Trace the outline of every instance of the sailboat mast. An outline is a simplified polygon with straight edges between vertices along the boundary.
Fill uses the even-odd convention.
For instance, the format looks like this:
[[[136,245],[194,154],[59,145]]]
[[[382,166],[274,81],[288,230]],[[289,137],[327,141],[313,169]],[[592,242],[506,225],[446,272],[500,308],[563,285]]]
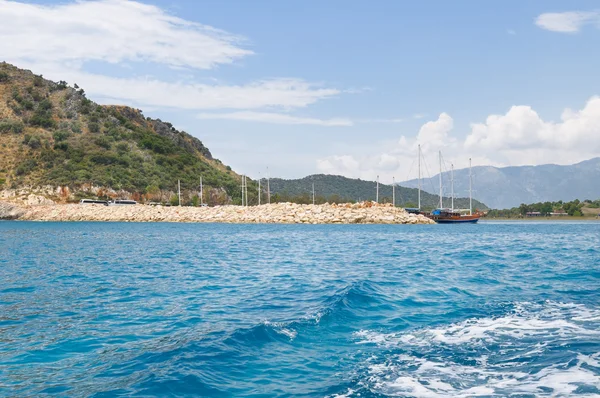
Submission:
[[[440,166],[439,175],[439,194],[440,204],[439,202],[440,207],[438,208],[442,209],[443,207],[442,188],[442,158],[441,151],[439,151],[439,168]]]
[[[392,186],[392,198],[394,208],[396,206],[395,197],[395,177],[393,177]]]
[[[453,212],[454,210],[454,170],[452,162],[451,164],[451,206]]]
[[[312,186],[312,204],[315,205],[315,186],[313,181]]]
[[[418,148],[418,208],[420,211],[421,207],[421,147],[419,143]]]
[[[259,172],[258,187],[258,204],[260,207],[261,203],[261,179],[260,174]]]
[[[202,206],[203,203],[203,185],[202,176],[200,176],[200,202]]]
[[[180,180],[178,180],[178,205],[181,206],[181,195]]]
[[[376,202],[379,203],[379,176],[377,176],[376,187]]]
[[[469,214],[472,215],[472,173],[471,158],[469,158]]]
[[[272,203],[271,202],[271,198],[270,183],[270,177],[268,167],[267,168],[267,192],[268,204]]]
[[[242,175],[241,178],[241,206],[244,206],[244,175]]]

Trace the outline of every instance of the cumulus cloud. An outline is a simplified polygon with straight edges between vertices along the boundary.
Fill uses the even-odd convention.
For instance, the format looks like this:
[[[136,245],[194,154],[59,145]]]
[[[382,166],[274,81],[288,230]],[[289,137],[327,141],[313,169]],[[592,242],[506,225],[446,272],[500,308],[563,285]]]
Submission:
[[[591,97],[581,110],[565,109],[557,122],[543,120],[536,111],[529,106],[513,106],[504,114],[490,115],[482,123],[473,123],[469,133],[463,140],[453,136],[453,119],[444,112],[435,120],[425,123],[414,137],[401,136],[395,146],[383,145],[380,154],[369,154],[333,156],[320,160],[317,164],[318,169],[323,172],[345,175],[373,180],[377,174],[389,182],[395,176],[397,181],[401,179],[411,179],[416,177],[415,161],[417,157],[417,145],[421,145],[424,158],[425,176],[437,173],[437,151],[441,149],[447,163],[453,162],[456,168],[466,167],[469,158],[473,158],[473,165],[490,165],[501,166],[551,163],[570,164],[597,156],[600,152],[600,97]]]
[[[566,33],[576,33],[586,24],[594,23],[598,24],[600,21],[600,12],[596,11],[570,11],[572,12],[552,13],[545,13],[538,16],[535,22],[538,27],[555,32]]]
[[[234,120],[241,121],[250,121],[276,124],[299,125],[310,125],[325,126],[329,127],[334,126],[352,126],[353,122],[348,119],[320,119],[316,118],[300,117],[279,113],[262,112],[240,111],[242,112],[220,113],[202,113],[198,115],[199,119]]]
[[[509,164],[516,164],[546,162],[573,162],[597,155],[600,150],[600,97],[591,97],[581,110],[575,111],[567,109],[562,113],[560,122],[544,121],[530,106],[513,106],[505,115],[490,115],[484,123],[476,123],[471,126],[471,132],[467,137],[464,143],[465,148],[471,150],[490,151],[501,151]]]
[[[244,39],[212,27],[188,21],[168,14],[158,7],[133,1],[111,0],[87,1],[45,6],[12,1],[0,0],[0,12],[2,19],[0,26],[0,40],[8,45],[2,46],[2,56],[13,59],[33,59],[43,62],[62,62],[79,63],[92,60],[114,63],[125,61],[149,61],[172,66],[208,69],[220,64],[228,64],[253,52],[240,47]]]
[[[122,76],[133,71],[124,68],[132,63],[173,69],[193,71],[212,69],[220,65],[230,64],[254,53],[245,47],[246,39],[215,28],[186,20],[169,14],[159,7],[134,1],[110,0],[78,1],[52,5],[41,5],[14,1],[0,0],[0,53],[3,59],[20,67],[28,68],[49,78],[77,83],[96,99],[106,102],[156,107],[170,107],[182,109],[251,109],[275,107],[288,109],[304,107],[323,99],[337,95],[341,91],[312,84],[299,79],[276,78],[236,85],[199,83],[187,76],[176,81],[164,81],[152,76]],[[119,77],[89,72],[87,65],[91,63],[107,63],[123,66]]]

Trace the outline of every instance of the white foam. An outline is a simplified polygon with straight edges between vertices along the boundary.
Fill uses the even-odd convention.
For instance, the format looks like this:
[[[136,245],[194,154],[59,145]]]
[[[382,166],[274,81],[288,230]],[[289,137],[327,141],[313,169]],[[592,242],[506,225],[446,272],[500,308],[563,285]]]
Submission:
[[[600,375],[581,366],[583,362],[578,362],[576,366],[567,369],[563,368],[564,364],[548,367],[535,374],[488,369],[477,366],[465,366],[450,362],[441,362],[403,355],[385,364],[375,364],[369,367],[369,377],[365,384],[372,390],[387,395],[395,395],[415,397],[471,397],[497,395],[532,394],[538,396],[568,397],[572,395],[579,386],[583,385],[600,389]],[[591,393],[577,396],[598,397],[599,395]],[[410,367],[411,371],[405,370]]]
[[[496,342],[505,338],[520,339],[544,336],[567,338],[571,336],[600,336],[600,330],[594,325],[588,325],[600,319],[600,310],[593,310],[580,305],[548,302],[543,306],[527,303],[519,304],[512,313],[502,317],[490,318],[471,319],[442,327],[426,329],[407,334],[395,333],[383,333],[366,330],[362,330],[353,334],[359,339],[358,344],[372,343],[385,346],[400,345],[429,345],[436,342],[451,345],[480,342],[485,343]]]
[[[266,319],[263,323],[263,324],[272,328],[276,333],[281,334],[286,336],[291,340],[289,341],[294,340],[297,335],[297,331],[290,328],[284,323],[280,322],[271,322],[267,320]]]
[[[416,397],[449,397],[506,396],[514,394],[531,394],[537,396],[569,397],[580,387],[586,387],[590,391],[600,390],[600,353],[587,354],[566,351],[562,363],[555,363],[540,370],[535,361],[544,356],[549,346],[555,347],[581,341],[597,340],[600,335],[600,310],[575,304],[548,302],[541,305],[528,303],[518,304],[513,311],[501,317],[473,319],[440,327],[423,329],[406,333],[386,333],[364,330],[354,333],[358,344],[373,344],[386,348],[398,348],[405,353],[368,360],[368,374],[362,384],[372,391],[383,394]],[[462,361],[458,363],[448,356],[448,350],[462,354]],[[465,363],[464,356],[474,352],[481,353]],[[576,396],[600,397],[596,392]]]

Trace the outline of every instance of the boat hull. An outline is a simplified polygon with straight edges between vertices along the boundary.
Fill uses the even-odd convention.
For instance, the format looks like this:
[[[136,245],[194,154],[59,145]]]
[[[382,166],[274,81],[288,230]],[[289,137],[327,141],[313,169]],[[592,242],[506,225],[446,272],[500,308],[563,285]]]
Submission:
[[[465,223],[476,223],[479,221],[479,217],[475,218],[471,218],[457,219],[434,219],[435,222],[440,224],[444,224]]]
[[[470,215],[462,215],[459,213],[451,211],[441,211],[437,210],[431,213],[420,213],[423,215],[440,224],[466,223],[477,223],[482,215],[478,212],[474,214]]]

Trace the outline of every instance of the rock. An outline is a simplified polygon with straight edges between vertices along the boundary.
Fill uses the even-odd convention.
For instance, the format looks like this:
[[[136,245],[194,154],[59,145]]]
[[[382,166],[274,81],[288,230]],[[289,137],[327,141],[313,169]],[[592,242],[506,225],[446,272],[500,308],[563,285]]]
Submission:
[[[14,205],[4,202],[0,202],[0,220],[7,220],[18,219],[26,212],[22,209]]]
[[[153,221],[178,222],[212,222],[235,223],[289,223],[322,224],[333,223],[337,224],[366,223],[399,224],[430,224],[434,222],[425,217],[407,213],[402,209],[370,202],[347,204],[302,205],[287,203],[265,205],[249,207],[234,206],[204,207],[158,207],[140,205],[128,206],[81,205],[77,204],[63,205],[40,203],[35,197],[29,202],[38,204],[29,204],[18,217],[29,220],[64,221],[86,220],[148,222]]]

